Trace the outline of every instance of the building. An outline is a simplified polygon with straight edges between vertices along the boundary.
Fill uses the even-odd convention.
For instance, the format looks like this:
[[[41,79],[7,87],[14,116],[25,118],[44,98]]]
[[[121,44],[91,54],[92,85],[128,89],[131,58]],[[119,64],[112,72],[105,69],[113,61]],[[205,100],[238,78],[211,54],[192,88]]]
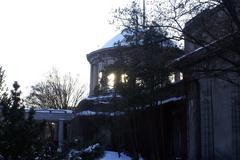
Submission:
[[[94,90],[101,85],[100,82],[103,77],[106,76],[108,85],[110,89],[113,88],[114,83],[118,80],[123,81],[130,77],[126,74],[130,69],[128,64],[132,61],[139,63],[141,63],[142,59],[138,58],[144,51],[143,37],[139,41],[140,45],[136,45],[131,42],[127,41],[127,37],[129,33],[127,30],[123,30],[123,32],[119,34],[114,37],[101,48],[88,54],[87,57],[91,67],[90,76],[90,95],[94,95]],[[176,57],[182,52],[178,49],[172,41],[168,40],[164,40],[164,41],[158,44],[162,46],[162,51],[159,51],[165,54],[167,51],[172,57]],[[107,69],[112,65],[115,65],[116,71],[121,73],[115,74],[117,73],[107,73]],[[140,32],[140,37],[144,36],[145,32]],[[179,79],[179,74],[174,78]],[[122,66],[121,72],[119,70]]]
[[[240,73],[239,66],[240,62],[239,33],[237,28],[229,17],[222,6],[221,6],[202,12],[187,23],[184,30],[186,39],[185,44],[185,54],[175,59],[171,65],[175,73],[183,73],[184,79],[181,79],[175,74],[177,80],[181,81],[162,87],[158,103],[158,109],[148,110],[144,110],[145,113],[140,116],[138,120],[141,125],[145,125],[145,129],[149,127],[148,120],[143,121],[142,118],[156,118],[158,130],[154,130],[156,133],[156,148],[159,148],[161,156],[154,156],[149,159],[157,159],[160,157],[163,159],[179,159],[198,160],[231,159],[236,160],[240,159]],[[91,76],[90,95],[94,94],[94,88],[99,84],[99,78],[106,67],[117,62],[115,56],[120,55],[127,59],[127,55],[138,50],[140,48],[131,48],[125,44],[121,47],[110,47],[101,49],[90,53],[87,57],[91,65]],[[161,115],[161,118],[154,117],[155,113]],[[195,37],[194,41],[190,41],[191,37]],[[143,133],[139,133],[140,138]],[[147,146],[147,140],[144,144]]]
[[[235,160],[240,159],[240,84],[240,74],[239,66],[240,62],[239,49],[239,33],[234,30],[230,30],[233,23],[230,23],[230,19],[224,15],[224,11],[219,6],[211,10],[208,10],[198,15],[186,24],[185,32],[205,41],[201,44],[185,43],[185,55],[175,60],[174,66],[184,72],[184,80],[186,85],[187,109],[186,107],[187,115],[187,156],[189,160],[202,159],[230,159]]]
[[[154,109],[150,108],[143,112],[145,118],[150,118],[150,120],[145,122],[142,116],[137,117],[138,121],[143,124],[136,130],[142,130],[143,128],[151,130],[148,123],[153,123],[152,121],[156,119],[160,120],[158,115],[164,114],[164,118],[161,123],[156,124],[156,127],[152,130],[156,131],[155,135],[157,140],[156,144],[156,148],[167,148],[166,153],[159,155],[157,154],[147,155],[154,159],[162,157],[169,159],[173,159],[177,157],[186,157],[186,127],[185,96],[183,83],[178,83],[183,78],[180,72],[167,73],[167,77],[170,76],[169,83],[165,87],[161,86],[161,92],[155,101],[161,107]],[[112,101],[114,96],[109,95],[96,95],[95,89],[100,83],[102,77],[107,73],[107,80],[110,87],[115,85],[110,83],[112,79],[111,78],[112,73],[119,72],[119,68],[121,68],[120,73],[121,78],[117,77],[116,74],[113,80],[119,79],[121,80],[124,75],[128,76],[128,72],[132,67],[128,64],[126,68],[122,67],[131,62],[136,62],[136,65],[143,63],[143,61],[147,61],[149,59],[139,58],[145,49],[143,45],[137,45],[139,46],[132,45],[126,42],[125,37],[121,35],[118,35],[111,40],[101,49],[94,51],[87,55],[87,58],[91,66],[90,91],[90,97],[87,98],[80,103],[80,110],[90,111],[89,113],[95,113],[96,117],[101,116],[107,110],[114,114],[114,110],[120,113],[121,117],[126,117],[128,115],[122,114],[123,108],[117,106],[122,103],[119,100],[116,105],[116,100]],[[149,65],[154,64],[154,61],[161,62],[169,60],[169,62],[183,53],[180,49],[176,48],[173,42],[167,41],[162,44],[161,50],[157,50],[157,57],[150,59]],[[147,138],[138,145],[144,148],[151,146],[145,144],[153,140]],[[125,145],[129,145],[126,141],[131,138],[128,133],[122,143]],[[165,128],[164,133],[165,141],[163,142],[158,140],[163,139],[161,131],[162,128]],[[146,136],[150,133],[143,134],[139,132],[139,142],[142,137]],[[109,66],[114,66],[116,70],[107,71]],[[127,132],[131,133],[131,129],[127,127],[123,129]],[[111,130],[110,137],[115,136],[111,129],[105,129],[107,130]],[[136,78],[135,83],[141,82],[141,79]],[[125,121],[120,123],[129,126],[129,125]],[[143,103],[140,107],[147,108]],[[80,130],[78,134],[84,134]],[[134,57],[134,60],[130,59]],[[170,80],[172,84],[170,86]],[[111,145],[114,142],[110,142]],[[111,119],[115,121],[114,118]],[[146,149],[146,154],[148,154]]]

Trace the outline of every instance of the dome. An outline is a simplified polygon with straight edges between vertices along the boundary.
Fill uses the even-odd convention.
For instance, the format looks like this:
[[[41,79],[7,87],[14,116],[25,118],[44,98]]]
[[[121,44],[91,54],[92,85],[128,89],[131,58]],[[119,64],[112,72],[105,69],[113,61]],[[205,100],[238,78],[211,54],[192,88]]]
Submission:
[[[104,45],[103,45],[102,49],[106,48],[110,48],[118,46],[129,46],[131,45],[130,43],[132,42],[127,41],[126,37],[133,36],[135,37],[133,33],[134,32],[130,30],[130,32],[128,29],[124,29],[124,30],[116,35],[111,39]],[[177,45],[172,41],[170,40],[165,40],[159,43],[159,45],[161,45],[165,47],[173,47]],[[142,29],[140,32],[140,44],[144,45],[143,44],[144,34],[145,33]]]
[[[115,45],[127,46],[128,44],[126,41],[126,40],[122,33],[120,33],[118,34],[108,41],[102,48],[109,48],[117,46]]]

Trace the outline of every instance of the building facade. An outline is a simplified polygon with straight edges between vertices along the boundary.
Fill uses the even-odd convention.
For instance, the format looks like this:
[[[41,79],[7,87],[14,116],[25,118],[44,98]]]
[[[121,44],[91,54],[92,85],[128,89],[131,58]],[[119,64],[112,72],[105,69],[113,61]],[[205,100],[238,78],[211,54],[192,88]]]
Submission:
[[[168,125],[161,125],[164,134],[160,138],[164,139],[164,143],[162,146],[166,151],[164,156],[171,159],[206,160],[228,159],[235,160],[240,159],[240,72],[239,68],[240,60],[240,44],[239,42],[240,36],[235,26],[226,14],[225,10],[219,6],[215,8],[205,11],[198,15],[187,23],[184,31],[186,39],[185,46],[185,54],[174,60],[172,66],[177,73],[183,72],[184,79],[179,83],[172,84],[170,91],[166,86],[159,99],[164,98],[159,104],[163,109],[163,118],[158,120]],[[90,94],[94,94],[94,88],[99,84],[99,75],[107,66],[117,62],[117,55],[128,55],[133,50],[129,47],[126,46],[122,47],[111,47],[98,50],[88,54],[87,58],[91,65],[91,71]],[[171,100],[181,97],[181,103]],[[180,91],[181,93],[176,98],[175,94]],[[166,101],[168,104],[161,104]],[[190,38],[195,36],[195,40]],[[181,87],[177,87],[180,83]],[[175,77],[179,80],[178,76]]]
[[[202,44],[185,43],[185,55],[175,60],[175,65],[183,72],[186,83],[187,109],[187,137],[188,141],[187,150],[188,159],[192,160],[199,159],[209,160],[222,159],[228,159],[235,160],[240,159],[240,91],[240,74],[239,66],[240,62],[239,49],[239,33],[234,31],[230,32],[229,19],[223,15],[223,11],[216,7],[215,9],[202,13],[191,20],[186,26],[185,31],[194,36],[205,40]],[[205,23],[212,27],[206,29],[206,25],[200,24],[203,18]],[[206,34],[208,32],[212,33],[213,35]],[[219,25],[220,22],[224,25]]]

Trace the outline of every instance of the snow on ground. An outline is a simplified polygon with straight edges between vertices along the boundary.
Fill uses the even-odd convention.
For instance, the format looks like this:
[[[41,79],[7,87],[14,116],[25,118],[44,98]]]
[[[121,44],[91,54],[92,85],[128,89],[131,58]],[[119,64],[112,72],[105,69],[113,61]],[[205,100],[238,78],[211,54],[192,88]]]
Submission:
[[[119,157],[117,152],[111,151],[106,151],[104,152],[105,154],[103,158],[100,158],[100,160],[131,160],[132,158],[123,153],[121,153],[120,157]],[[140,158],[140,160],[145,160],[142,158]]]
[[[173,102],[181,100],[185,98],[184,96],[179,96],[181,97],[172,97],[164,100],[158,101],[158,105],[169,103],[169,102]]]
[[[109,151],[105,151],[105,153],[104,157],[99,160],[131,160],[131,157],[128,156],[123,153],[122,152],[120,157],[118,157],[118,153],[117,152]]]

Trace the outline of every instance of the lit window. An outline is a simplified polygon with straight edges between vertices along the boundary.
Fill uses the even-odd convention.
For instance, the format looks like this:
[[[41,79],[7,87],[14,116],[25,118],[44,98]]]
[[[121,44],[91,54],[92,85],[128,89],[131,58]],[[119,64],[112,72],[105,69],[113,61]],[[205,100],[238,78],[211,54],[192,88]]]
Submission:
[[[126,73],[122,74],[121,75],[121,82],[124,83],[128,82],[128,78],[127,80],[128,77]]]
[[[100,82],[102,78],[102,72],[99,72],[98,77],[98,81],[100,84]]]
[[[109,83],[107,83],[110,89],[112,89],[114,87],[115,81],[115,75],[116,74],[112,73],[107,76],[108,82]]]
[[[175,74],[173,73],[172,72],[169,76],[169,81],[172,83],[176,82],[175,81]]]
[[[180,72],[180,80],[183,80],[183,74],[184,73]]]
[[[100,80],[102,77],[102,72],[99,72],[99,76],[98,74]]]
[[[141,79],[137,77],[136,80],[136,84],[139,86],[143,86],[144,85],[144,81]]]
[[[172,83],[176,83],[175,82],[183,80],[183,73],[182,72],[179,72],[175,73],[170,73],[169,77],[169,81]]]

